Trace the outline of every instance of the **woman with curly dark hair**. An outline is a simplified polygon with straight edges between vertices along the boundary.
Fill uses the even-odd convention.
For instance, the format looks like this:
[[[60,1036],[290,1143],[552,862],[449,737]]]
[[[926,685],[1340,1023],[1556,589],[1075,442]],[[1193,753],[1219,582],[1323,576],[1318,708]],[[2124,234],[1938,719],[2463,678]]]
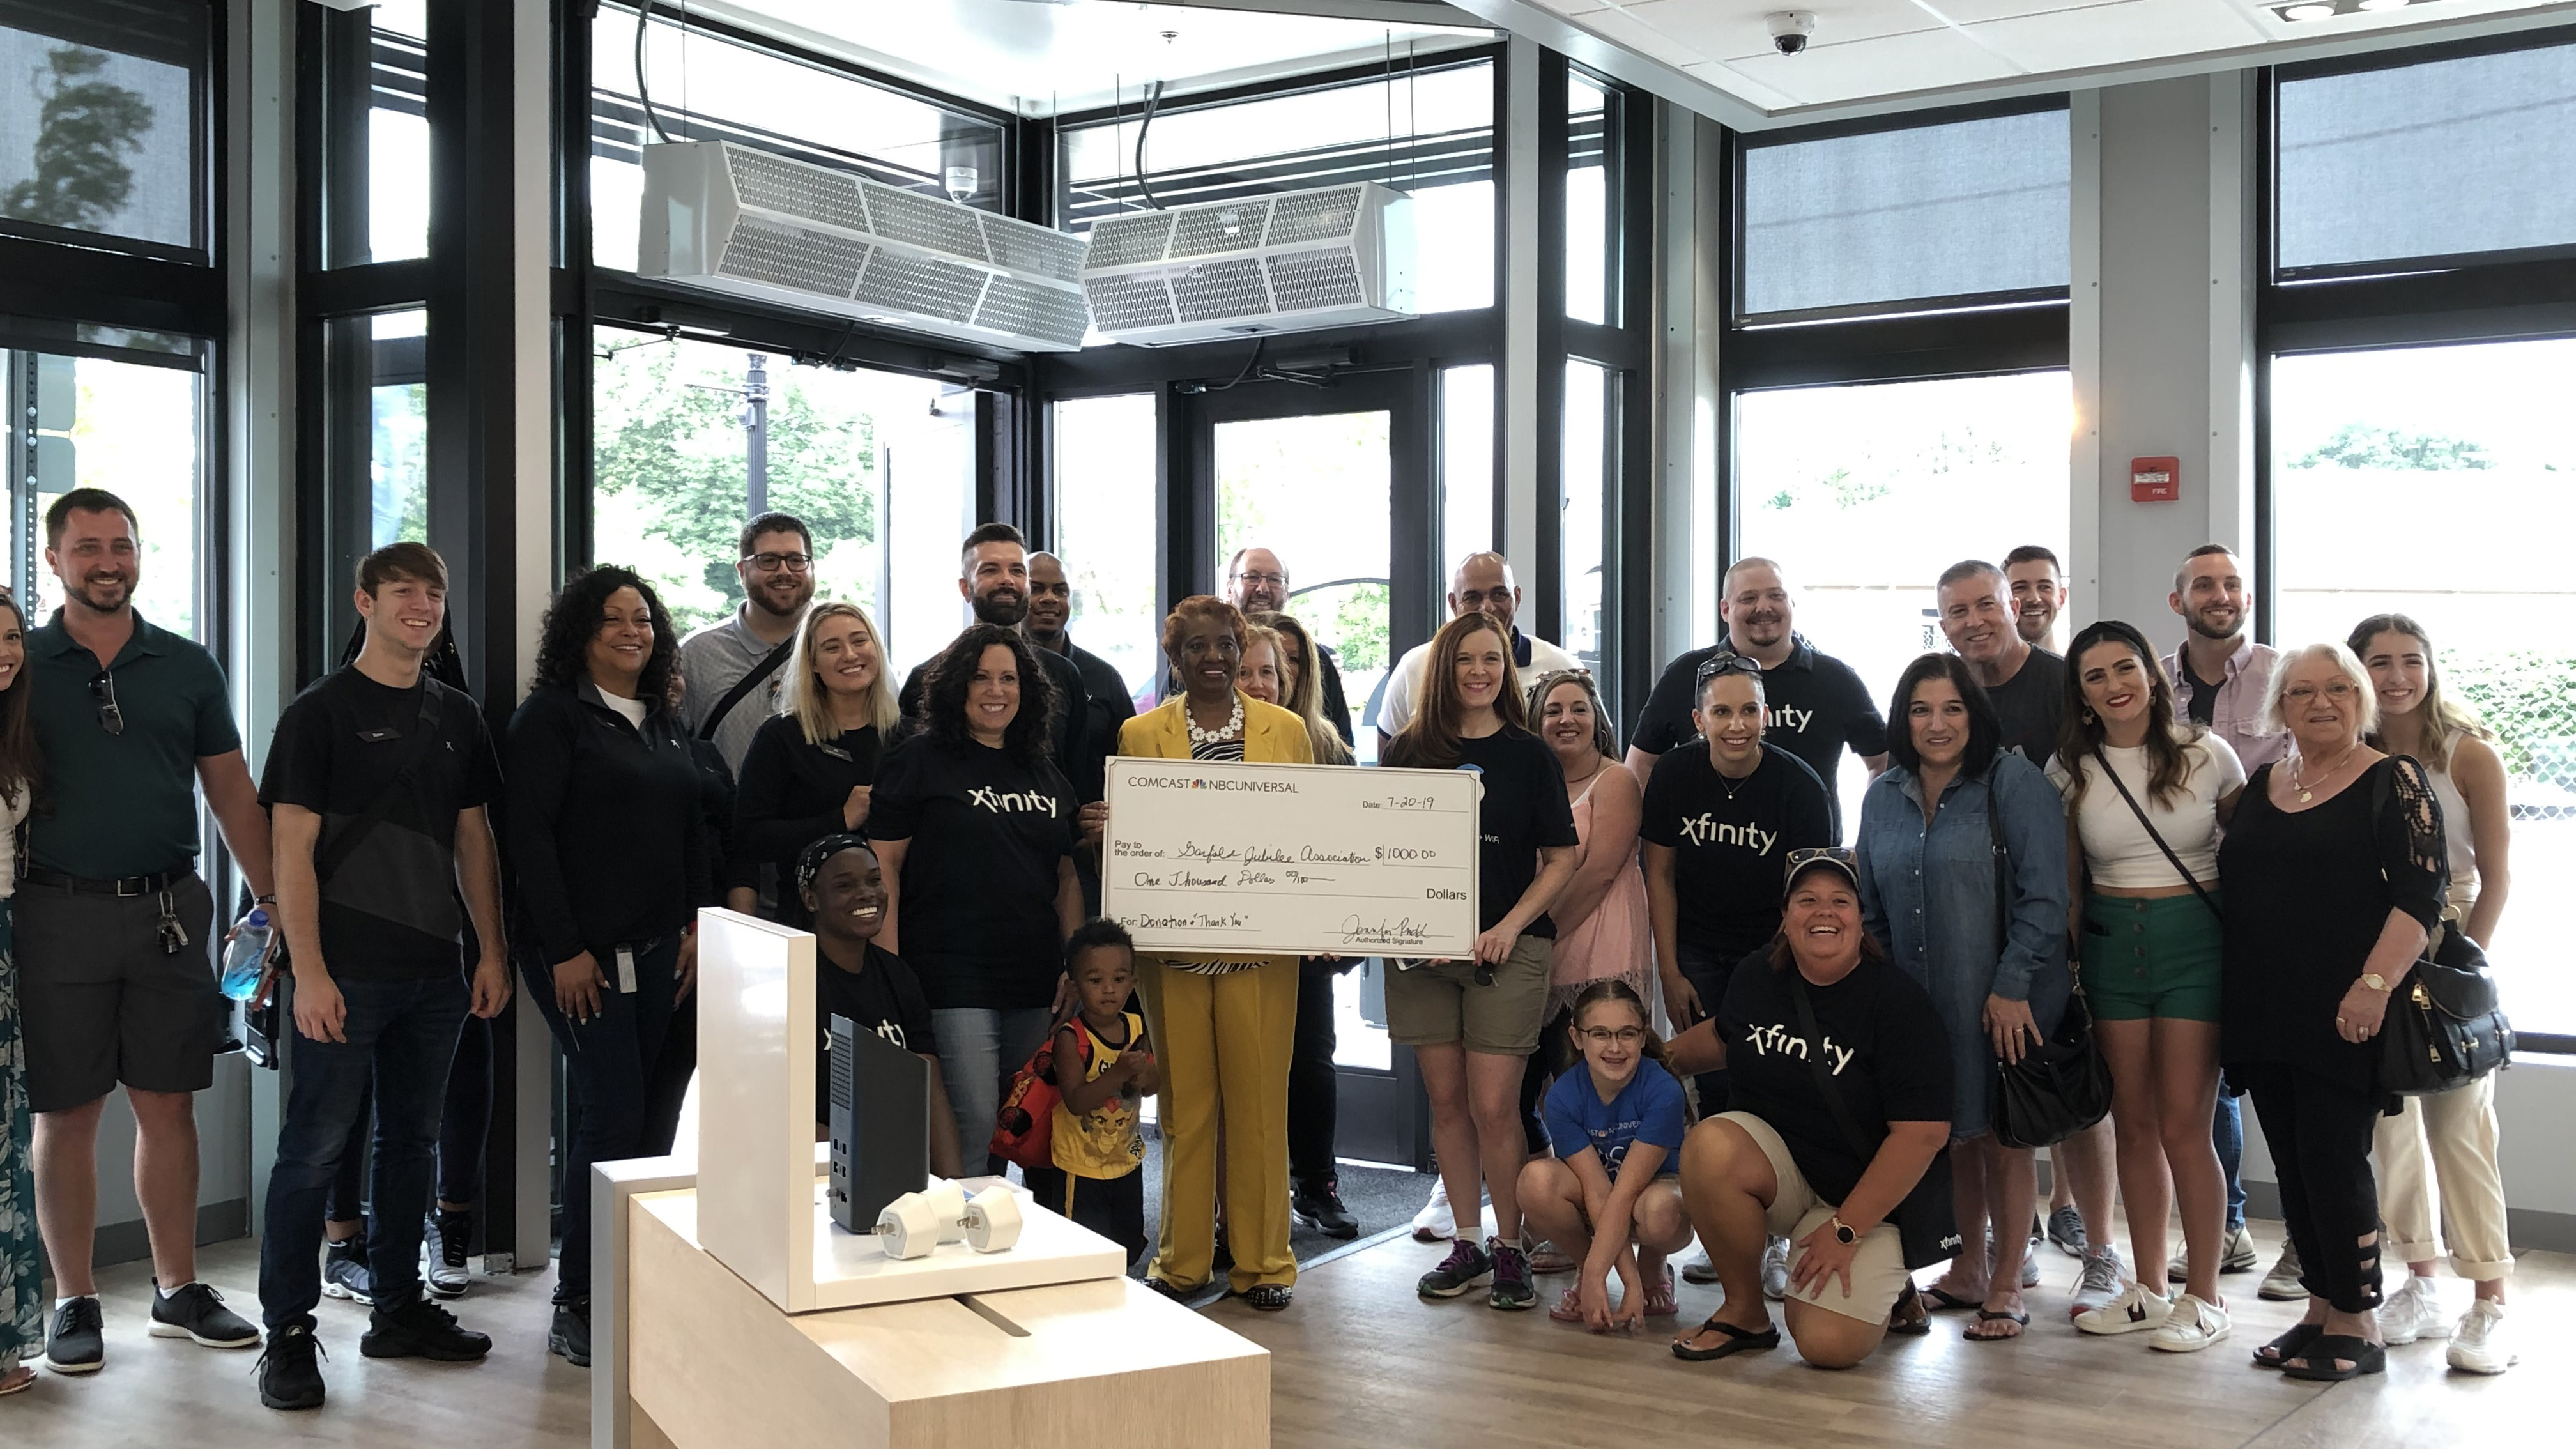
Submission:
[[[985,1161],[1005,1078],[1042,1045],[1065,998],[1059,966],[1062,942],[1083,919],[1083,900],[1073,861],[1078,832],[1076,794],[1049,756],[1053,689],[1031,646],[1013,629],[977,623],[928,665],[916,733],[879,763],[866,822],[887,886],[879,944],[913,965],[928,997],[963,1160],[971,1169]]]
[[[534,686],[511,720],[503,742],[505,835],[518,889],[514,943],[530,994],[565,1051],[572,1092],[572,1145],[565,1165],[563,1243],[549,1348],[580,1367],[589,1364],[590,1164],[647,1154],[648,1089],[677,1004],[694,976],[694,910],[716,900],[698,775],[687,733],[667,705],[678,636],[651,586],[629,569],[599,565],[569,580],[544,618]]]

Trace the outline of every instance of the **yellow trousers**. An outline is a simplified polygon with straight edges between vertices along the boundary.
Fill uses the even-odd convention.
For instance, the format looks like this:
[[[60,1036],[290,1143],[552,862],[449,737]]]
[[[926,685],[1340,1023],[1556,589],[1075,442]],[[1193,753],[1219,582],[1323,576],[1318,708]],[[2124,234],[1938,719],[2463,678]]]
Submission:
[[[1150,1275],[1181,1288],[1200,1287],[1212,1274],[1220,1130],[1224,1139],[1224,1193],[1233,1291],[1294,1283],[1287,1153],[1287,1085],[1295,1031],[1298,969],[1294,959],[1214,976],[1180,970],[1142,956],[1139,986],[1161,1078],[1157,1117],[1164,1140],[1160,1231]]]

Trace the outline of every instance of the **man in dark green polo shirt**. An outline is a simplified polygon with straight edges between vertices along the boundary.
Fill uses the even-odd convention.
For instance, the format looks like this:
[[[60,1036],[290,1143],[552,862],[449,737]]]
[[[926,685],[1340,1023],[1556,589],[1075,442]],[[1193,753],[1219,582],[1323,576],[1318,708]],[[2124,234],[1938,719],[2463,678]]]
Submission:
[[[224,1008],[213,977],[214,905],[196,869],[198,786],[256,895],[271,891],[269,830],[247,768],[220,668],[200,645],[146,622],[132,607],[140,559],[134,510],[112,494],[84,487],[64,494],[47,512],[47,562],[64,586],[65,606],[27,637],[33,726],[46,766],[48,803],[32,818],[25,873],[16,893],[16,945],[40,1218],[58,1293],[46,1364],[65,1374],[93,1373],[103,1364],[102,1317],[92,1272],[97,1134],[107,1093],[122,1082],[137,1120],[135,1171],[156,1274],[149,1332],[215,1347],[251,1347],[260,1333],[195,1276],[198,1150],[191,1094],[210,1085]]]

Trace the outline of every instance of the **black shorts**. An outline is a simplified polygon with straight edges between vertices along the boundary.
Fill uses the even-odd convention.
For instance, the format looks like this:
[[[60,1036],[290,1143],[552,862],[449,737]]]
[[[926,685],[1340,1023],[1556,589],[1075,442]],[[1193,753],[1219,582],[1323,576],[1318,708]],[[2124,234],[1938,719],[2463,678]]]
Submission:
[[[158,895],[123,897],[87,894],[21,882],[12,902],[29,1102],[35,1112],[69,1110],[103,1097],[118,1084],[145,1091],[194,1092],[211,1085],[213,1056],[222,1036],[224,1005],[212,966],[214,904],[207,884],[193,873],[171,887],[172,906],[189,942],[174,953],[163,949]]]
[[[1115,1178],[1100,1179],[1081,1176],[1053,1167],[1025,1171],[1026,1184],[1037,1203],[1122,1246],[1131,1267],[1147,1250],[1144,1222],[1144,1173],[1141,1167]]]

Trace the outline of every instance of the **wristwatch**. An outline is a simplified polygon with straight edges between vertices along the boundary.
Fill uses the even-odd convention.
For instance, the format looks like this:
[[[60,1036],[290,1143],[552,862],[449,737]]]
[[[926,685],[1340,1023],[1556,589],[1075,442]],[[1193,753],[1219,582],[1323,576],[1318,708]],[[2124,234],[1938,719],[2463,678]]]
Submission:
[[[1853,1227],[1841,1221],[1838,1216],[1830,1216],[1828,1225],[1832,1228],[1838,1241],[1846,1245],[1855,1243],[1859,1235]]]
[[[2361,984],[2376,992],[2386,993],[2392,989],[2391,983],[2378,973],[2365,971],[2360,978]]]

